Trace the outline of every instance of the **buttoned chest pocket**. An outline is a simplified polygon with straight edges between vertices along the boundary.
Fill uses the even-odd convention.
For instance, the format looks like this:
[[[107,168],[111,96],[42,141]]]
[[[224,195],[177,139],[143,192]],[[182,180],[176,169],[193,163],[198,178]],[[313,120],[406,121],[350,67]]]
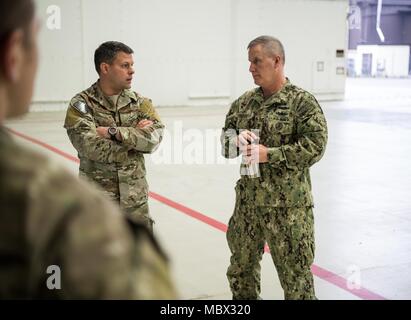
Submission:
[[[93,114],[94,120],[97,126],[109,127],[110,126],[115,126],[115,120],[112,113],[109,111],[101,109],[95,109]]]
[[[135,108],[127,107],[128,108],[121,109],[119,110],[119,114],[122,125],[123,126],[136,127],[138,123],[139,122],[144,119],[147,118],[139,109]]]
[[[285,110],[275,110],[267,113],[265,120],[265,125],[264,127],[267,132],[268,143],[272,146],[279,146],[293,142],[293,123],[290,116],[289,111]]]

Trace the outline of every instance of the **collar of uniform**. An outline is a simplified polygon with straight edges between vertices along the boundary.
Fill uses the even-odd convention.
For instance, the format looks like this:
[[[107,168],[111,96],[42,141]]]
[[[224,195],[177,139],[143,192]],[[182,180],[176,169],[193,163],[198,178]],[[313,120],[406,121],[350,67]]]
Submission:
[[[87,88],[87,93],[88,97],[101,105],[109,110],[113,109],[112,108],[109,103],[105,98],[103,93],[99,85],[99,81],[96,81],[88,90]]]
[[[276,93],[272,95],[268,98],[265,100],[263,95],[263,91],[261,87],[257,88],[256,91],[258,99],[260,103],[265,105],[268,106],[275,104],[287,104],[287,98],[289,89],[292,85],[289,79],[289,78],[286,77],[286,81],[283,87]]]
[[[87,90],[89,97],[95,101],[108,110],[115,112],[116,111],[116,107],[111,104],[106,98],[99,85],[99,81],[97,81]],[[120,94],[117,102],[117,109],[127,106],[132,101],[136,102],[137,98],[134,92],[125,88]]]
[[[138,100],[136,95],[132,90],[126,89],[121,91],[119,98],[117,102],[117,108],[119,109],[128,105],[133,102],[137,102]]]

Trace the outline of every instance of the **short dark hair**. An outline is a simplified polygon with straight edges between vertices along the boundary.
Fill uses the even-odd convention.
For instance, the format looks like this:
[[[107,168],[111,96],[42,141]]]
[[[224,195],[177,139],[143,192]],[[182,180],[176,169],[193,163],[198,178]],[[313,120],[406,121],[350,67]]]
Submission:
[[[268,54],[275,55],[279,55],[283,61],[283,65],[285,62],[285,53],[284,48],[281,42],[277,38],[270,36],[264,35],[258,37],[253,40],[248,44],[247,49],[249,49],[257,45],[261,44],[264,48]]]
[[[30,23],[31,23],[34,17],[35,10],[35,6],[33,0],[0,0],[0,47],[2,47],[4,42],[5,42],[10,34],[17,29],[22,28],[24,32],[24,36],[25,44],[28,45],[29,43],[28,31]]]
[[[134,52],[130,47],[120,42],[114,41],[108,41],[101,44],[95,51],[94,58],[95,68],[98,74],[100,74],[100,64],[104,62],[105,63],[111,64],[114,60],[118,52],[123,52],[129,54],[133,54]]]

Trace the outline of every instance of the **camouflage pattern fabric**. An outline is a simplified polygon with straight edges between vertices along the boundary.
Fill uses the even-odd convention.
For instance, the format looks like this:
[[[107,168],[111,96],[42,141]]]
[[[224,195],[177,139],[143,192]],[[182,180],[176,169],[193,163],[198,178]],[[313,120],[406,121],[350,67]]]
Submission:
[[[315,299],[312,277],[310,269],[314,256],[314,246],[312,208],[313,204],[309,168],[323,157],[328,137],[326,120],[320,106],[313,95],[294,85],[288,80],[280,91],[264,100],[262,88],[257,88],[244,94],[233,103],[227,115],[221,138],[223,155],[229,159],[241,154],[234,142],[241,129],[258,130],[260,143],[268,148],[268,163],[259,163],[260,178],[243,175],[237,183],[236,190],[236,206],[230,222],[227,238],[232,254],[227,274],[234,298],[248,299],[256,299],[260,291],[260,261],[265,240],[269,243],[274,262],[287,299]]]
[[[144,154],[154,152],[161,142],[164,127],[150,100],[141,96],[130,90],[123,90],[119,96],[116,105],[109,99],[104,96],[98,84],[94,83],[91,87],[77,95],[72,99],[68,108],[64,126],[73,145],[78,152],[78,156],[80,160],[80,175],[99,185],[112,200],[116,201],[127,216],[136,221],[142,221],[152,228],[153,222],[149,214],[148,203],[148,188],[144,158]],[[101,126],[106,127],[118,127],[122,137],[121,143],[97,136],[96,128]],[[143,119],[150,119],[154,124],[141,130],[135,126]]]
[[[145,225],[135,223],[126,223],[124,217],[116,207],[99,193],[43,156],[17,145],[4,128],[0,128],[0,217],[0,299],[176,299],[176,293],[171,279],[166,257]],[[50,290],[46,285],[49,274],[45,272],[50,265],[58,265],[61,271],[61,289]]]
[[[272,258],[280,280],[281,285],[284,290],[285,299],[315,299],[313,277],[310,268],[313,262],[315,249],[314,237],[313,213],[311,208],[254,207],[251,202],[244,202],[240,200],[237,204],[233,215],[230,220],[227,235],[228,244],[232,254],[227,274],[234,299],[258,299],[261,290],[260,285],[260,264],[264,251],[264,245],[266,241],[270,248]]]

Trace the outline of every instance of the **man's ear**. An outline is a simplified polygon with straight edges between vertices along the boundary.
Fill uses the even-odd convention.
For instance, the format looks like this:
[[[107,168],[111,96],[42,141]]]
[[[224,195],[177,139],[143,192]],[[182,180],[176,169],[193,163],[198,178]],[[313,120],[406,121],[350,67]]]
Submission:
[[[274,61],[275,67],[279,66],[282,62],[281,61],[281,57],[277,55],[274,57]]]
[[[100,65],[100,73],[103,74],[107,74],[108,72],[109,66],[110,65],[104,62],[103,61]]]
[[[4,43],[3,55],[1,55],[1,67],[4,76],[7,81],[14,83],[18,81],[23,73],[24,45],[24,35],[23,30],[19,29],[14,31],[9,35]]]

